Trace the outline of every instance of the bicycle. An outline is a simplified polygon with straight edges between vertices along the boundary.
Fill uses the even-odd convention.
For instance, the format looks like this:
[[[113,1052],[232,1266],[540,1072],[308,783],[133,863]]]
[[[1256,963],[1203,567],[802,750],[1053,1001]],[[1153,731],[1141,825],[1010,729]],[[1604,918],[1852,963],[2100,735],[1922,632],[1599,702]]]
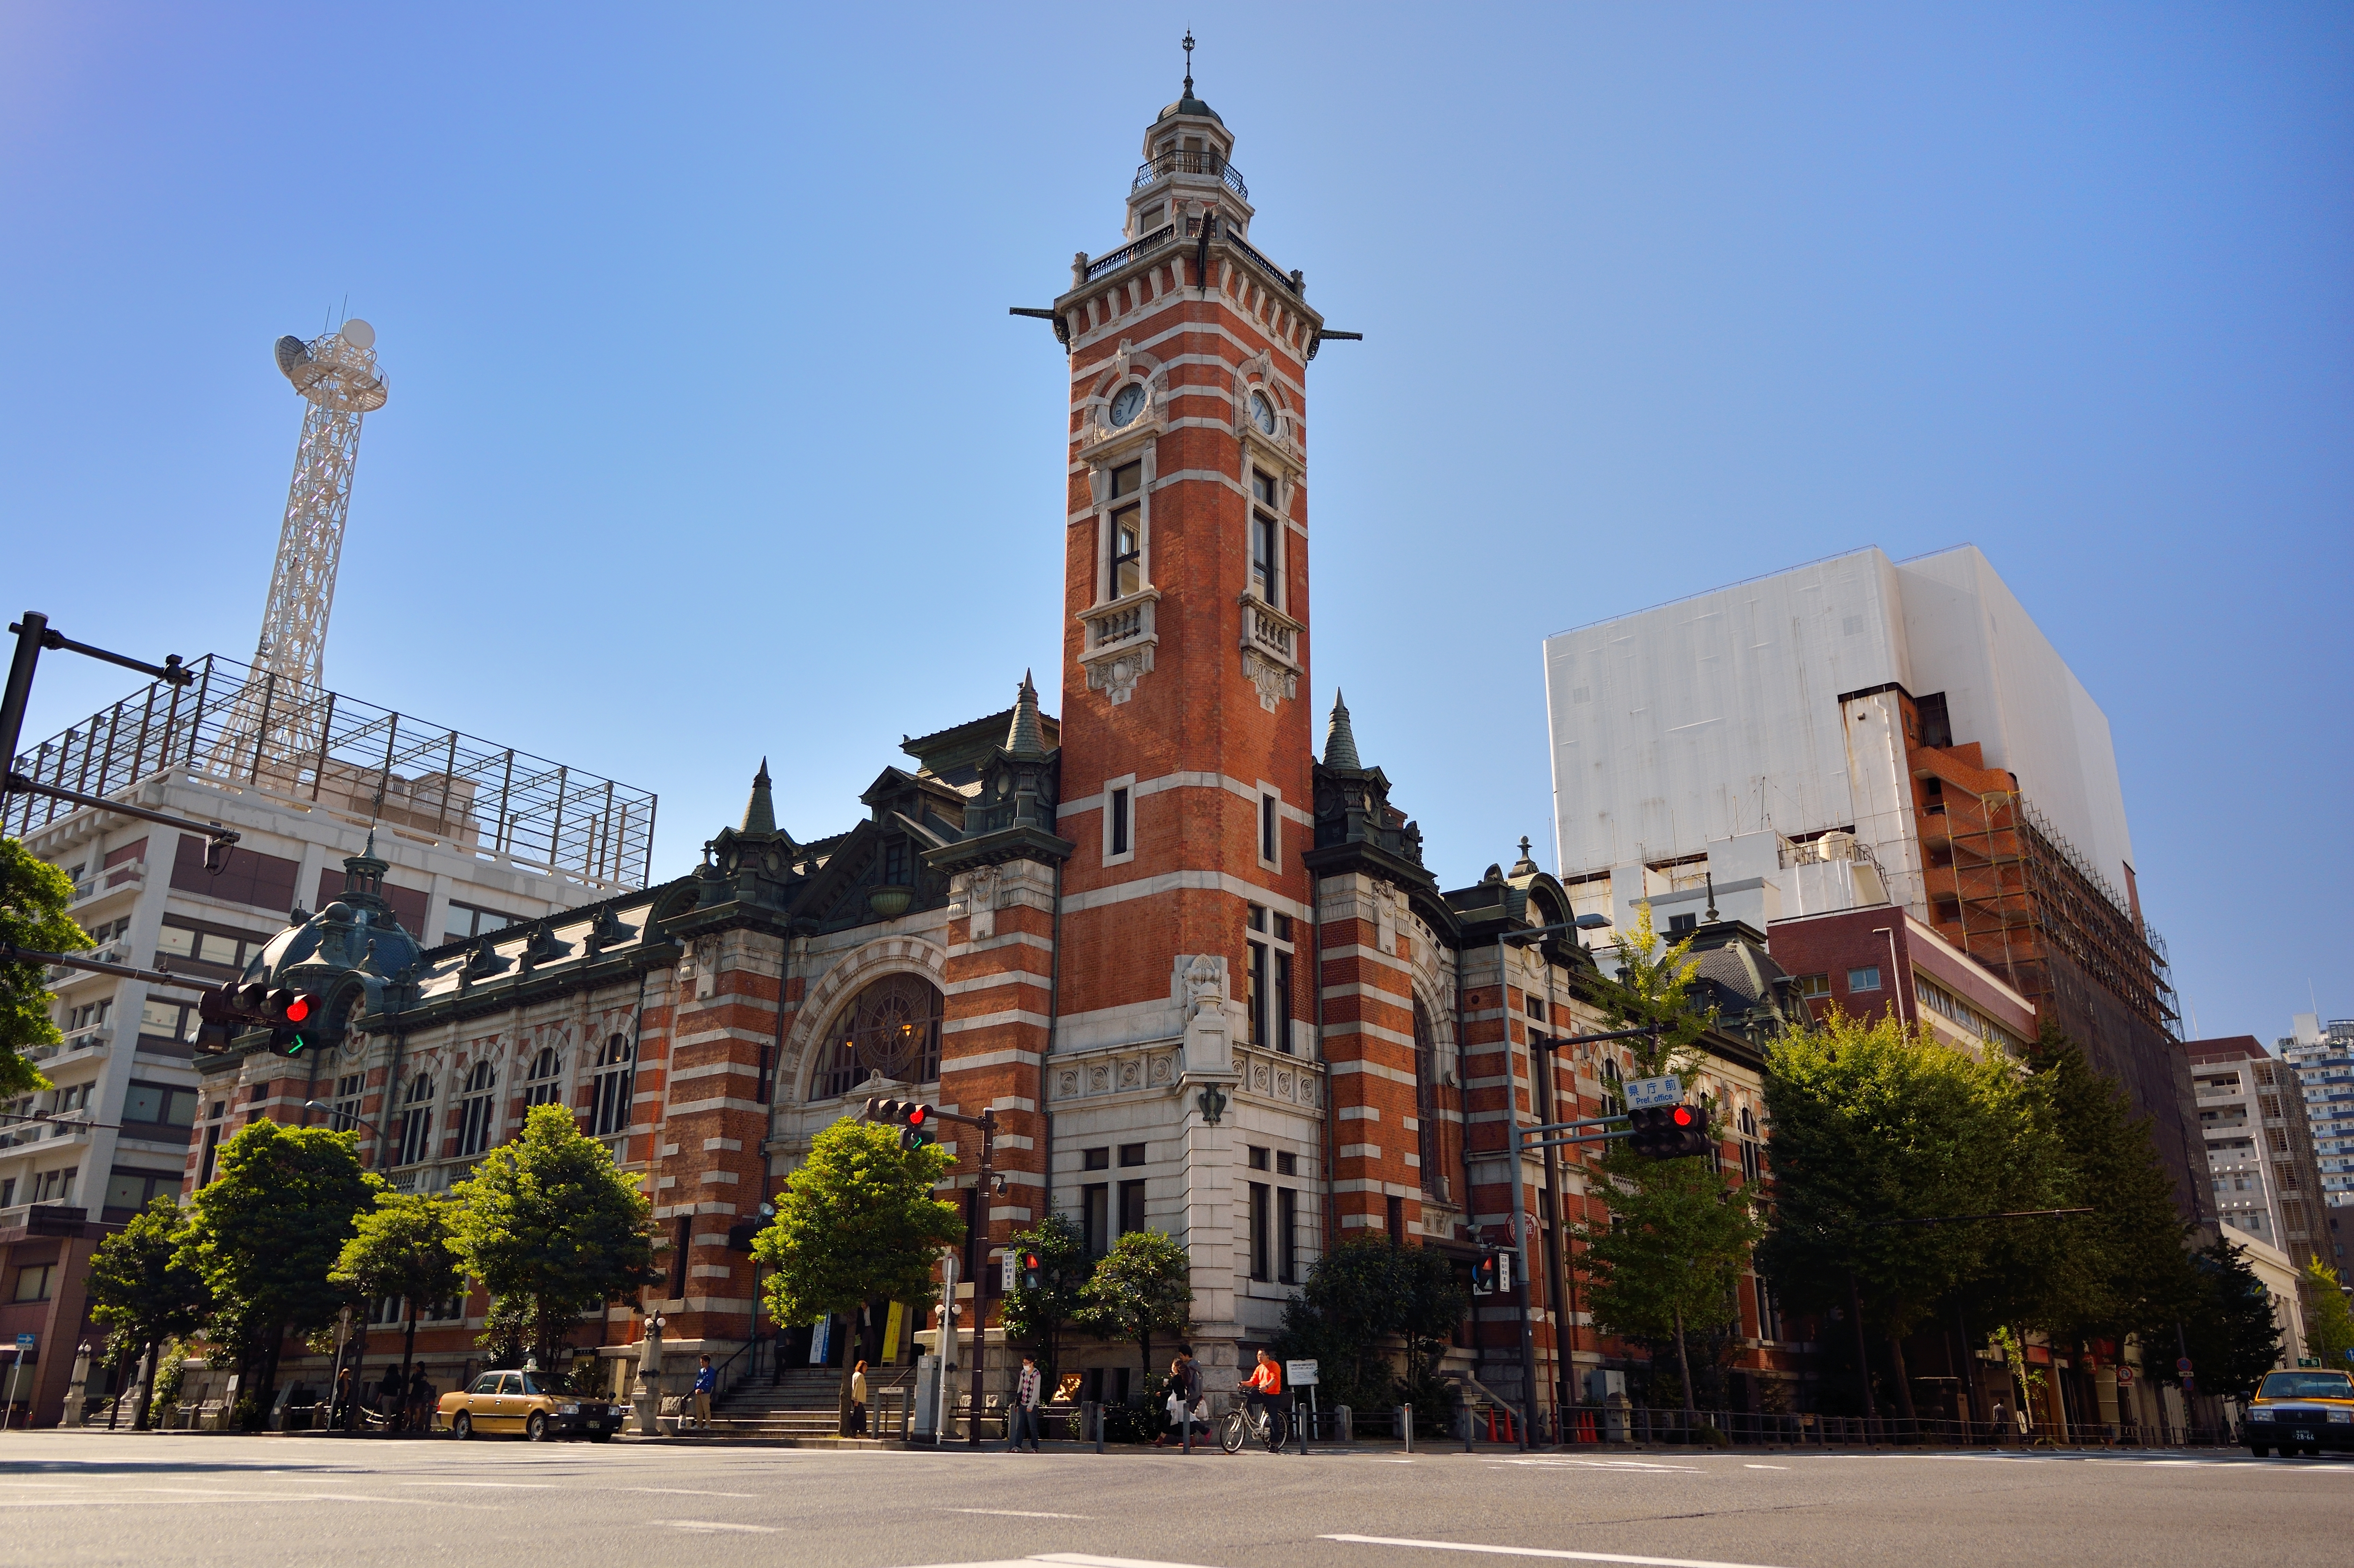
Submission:
[[[1289,1413],[1275,1411],[1263,1403],[1255,1412],[1246,1405],[1231,1411],[1219,1422],[1219,1443],[1225,1453],[1237,1454],[1253,1435],[1259,1436],[1269,1453],[1280,1452],[1288,1438],[1292,1422]]]

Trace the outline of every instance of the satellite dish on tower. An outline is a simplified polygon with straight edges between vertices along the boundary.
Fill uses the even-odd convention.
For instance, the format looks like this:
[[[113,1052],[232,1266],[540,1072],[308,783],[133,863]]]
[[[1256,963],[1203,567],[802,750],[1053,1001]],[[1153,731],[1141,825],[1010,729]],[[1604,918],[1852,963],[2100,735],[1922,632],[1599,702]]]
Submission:
[[[343,323],[339,334],[346,343],[358,349],[366,350],[374,347],[376,334],[371,324],[363,319],[351,317]]]

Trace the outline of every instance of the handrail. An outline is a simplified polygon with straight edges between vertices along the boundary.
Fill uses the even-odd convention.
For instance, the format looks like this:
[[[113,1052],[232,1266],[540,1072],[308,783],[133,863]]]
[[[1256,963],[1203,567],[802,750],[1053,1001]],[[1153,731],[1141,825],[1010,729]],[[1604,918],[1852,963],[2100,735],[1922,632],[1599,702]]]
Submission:
[[[1246,201],[1249,200],[1246,185],[1239,171],[1216,153],[1204,150],[1179,150],[1160,154],[1140,165],[1132,183],[1131,192],[1141,189],[1170,175],[1182,174],[1218,175],[1226,186]]]
[[[1086,280],[1090,281],[1117,270],[1171,239],[1175,232],[1172,224],[1140,238],[1129,245],[1094,260],[1088,264]]]

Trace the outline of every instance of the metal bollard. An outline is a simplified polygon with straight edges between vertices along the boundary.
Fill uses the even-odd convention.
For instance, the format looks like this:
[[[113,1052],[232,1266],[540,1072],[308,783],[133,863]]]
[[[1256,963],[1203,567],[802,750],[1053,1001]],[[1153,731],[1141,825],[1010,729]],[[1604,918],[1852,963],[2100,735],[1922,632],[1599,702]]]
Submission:
[[[1400,1405],[1400,1425],[1404,1438],[1404,1451],[1410,1455],[1413,1451],[1413,1406],[1409,1404]]]
[[[1468,1401],[1462,1406],[1462,1426],[1464,1452],[1470,1453],[1474,1451],[1475,1440],[1475,1414]]]
[[[1095,1452],[1099,1455],[1105,1452],[1106,1435],[1105,1404],[1099,1401],[1092,1404],[1094,1425],[1094,1441]]]

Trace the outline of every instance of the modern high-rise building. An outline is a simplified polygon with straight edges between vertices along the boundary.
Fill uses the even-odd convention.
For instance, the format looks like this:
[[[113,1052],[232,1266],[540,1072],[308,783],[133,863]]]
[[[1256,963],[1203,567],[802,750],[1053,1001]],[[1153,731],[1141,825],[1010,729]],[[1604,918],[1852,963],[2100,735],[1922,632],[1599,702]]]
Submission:
[[[2062,1030],[2149,1115],[2187,1214],[2203,1216],[2209,1179],[2162,943],[2141,916],[2134,857],[2106,717],[1979,550],[1967,546],[1898,563],[1871,547],[1549,637],[1545,650],[1560,867],[1578,908],[1625,923],[1644,905],[1662,930],[1696,923],[1705,904],[1756,927],[1885,903],[2001,979]]]
[[[2191,1065],[2202,1135],[2209,1156],[2213,1208],[2220,1224],[2276,1246],[2299,1268],[2313,1258],[2335,1266],[2312,1136],[2296,1072],[2249,1035],[2187,1042],[2183,1049]]]
[[[2314,1012],[2295,1016],[2292,1034],[2278,1041],[2280,1054],[2297,1072],[2312,1134],[2325,1202],[2334,1209],[2354,1210],[2354,1020],[2332,1020],[2324,1024]]]

